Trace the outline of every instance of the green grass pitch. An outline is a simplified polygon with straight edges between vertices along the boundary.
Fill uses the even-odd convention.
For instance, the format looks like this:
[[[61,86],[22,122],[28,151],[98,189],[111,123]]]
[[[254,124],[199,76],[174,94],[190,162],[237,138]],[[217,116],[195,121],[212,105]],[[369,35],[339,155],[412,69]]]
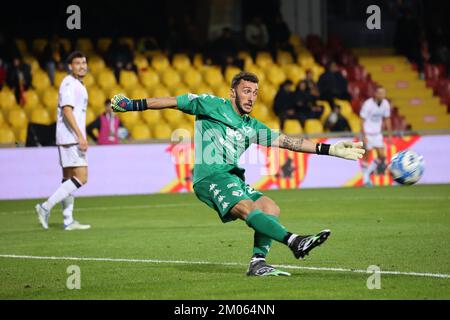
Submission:
[[[269,263],[287,266],[285,270],[292,273],[292,277],[248,278],[245,273],[251,253],[253,233],[241,220],[223,225],[214,212],[196,199],[193,194],[125,196],[81,198],[76,199],[75,219],[92,225],[91,231],[62,231],[62,217],[60,207],[55,207],[52,213],[49,230],[41,230],[33,210],[36,200],[0,201],[0,299],[450,299],[450,185],[427,186],[290,190],[264,192],[278,203],[282,210],[281,221],[290,231],[302,234],[314,233],[324,228],[330,228],[332,233],[327,243],[316,249],[303,261],[295,260],[291,252],[283,245],[275,243],[268,258]],[[369,290],[366,285],[369,274],[357,271],[366,270],[371,265],[378,265],[382,271],[415,272],[427,274],[422,275],[381,273],[381,289]],[[81,289],[69,290],[66,286],[67,268],[72,265],[79,265],[81,273]],[[31,257],[73,257],[75,260],[53,259],[36,259]],[[96,260],[90,258],[107,258],[107,260]],[[6,255],[22,256],[14,258]]]

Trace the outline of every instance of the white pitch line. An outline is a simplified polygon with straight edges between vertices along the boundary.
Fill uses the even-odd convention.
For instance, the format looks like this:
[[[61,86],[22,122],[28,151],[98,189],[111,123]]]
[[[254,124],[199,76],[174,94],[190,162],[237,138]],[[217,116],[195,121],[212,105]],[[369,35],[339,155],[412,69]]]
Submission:
[[[91,261],[114,262],[141,263],[170,264],[202,265],[211,265],[234,266],[247,266],[247,264],[232,262],[220,262],[198,261],[172,260],[141,259],[113,258],[74,257],[66,257],[44,256],[14,255],[10,254],[0,254],[0,258],[24,259],[37,260],[48,260]],[[273,265],[280,268],[289,269],[311,270],[316,271],[343,272],[354,273],[373,273],[366,270],[342,268],[318,267],[306,267],[291,265]],[[394,275],[399,275],[420,277],[441,278],[450,279],[450,274],[425,273],[415,272],[389,271],[380,271],[379,274]]]

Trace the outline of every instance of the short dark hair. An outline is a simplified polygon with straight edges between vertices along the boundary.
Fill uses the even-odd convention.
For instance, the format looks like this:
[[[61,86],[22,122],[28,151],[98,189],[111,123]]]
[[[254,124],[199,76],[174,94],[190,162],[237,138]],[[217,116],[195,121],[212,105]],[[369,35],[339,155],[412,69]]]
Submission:
[[[79,51],[72,51],[68,56],[66,60],[67,63],[70,64],[72,63],[74,59],[79,58],[87,58],[85,54],[83,52]]]
[[[234,76],[231,83],[231,88],[235,89],[239,84],[241,81],[242,80],[251,82],[255,83],[259,83],[259,79],[258,78],[255,74],[250,72],[242,71]]]

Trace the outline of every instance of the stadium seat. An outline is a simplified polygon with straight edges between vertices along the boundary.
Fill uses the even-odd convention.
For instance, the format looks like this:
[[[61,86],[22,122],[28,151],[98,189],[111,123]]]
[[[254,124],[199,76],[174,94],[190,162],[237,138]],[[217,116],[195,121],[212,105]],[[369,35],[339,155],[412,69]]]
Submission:
[[[97,80],[98,85],[103,89],[109,89],[116,85],[116,80],[114,75],[112,71],[108,69],[104,69],[106,70],[102,70],[99,74]]]
[[[201,84],[194,89],[193,89],[191,93],[198,94],[214,94],[214,90],[210,87],[203,83],[201,83]]]
[[[265,69],[269,67],[269,66],[273,64],[273,60],[271,54],[268,52],[258,52],[256,56],[255,62],[257,66],[264,70]]]
[[[38,53],[38,54],[43,52],[45,47],[46,46],[48,42],[47,39],[39,38],[32,40],[32,49],[33,53]]]
[[[155,125],[164,121],[161,111],[144,111],[146,112],[141,112],[141,118],[144,122],[145,123],[151,127],[155,126]]]
[[[5,124],[6,121],[4,117],[2,112],[0,112],[0,127],[4,124]]]
[[[315,63],[314,58],[311,54],[300,54],[302,55],[298,55],[297,62],[305,69],[311,68]]]
[[[88,88],[89,104],[89,105],[93,107],[94,110],[99,110],[104,111],[104,107],[106,98],[104,91],[99,88],[95,86]]]
[[[259,102],[255,104],[251,113],[251,115],[260,121],[264,122],[270,118],[270,113],[269,108],[264,104]]]
[[[1,91],[0,92],[0,108],[3,110],[8,110],[14,108],[17,104],[16,99],[14,93],[10,90],[6,90],[5,88]]]
[[[171,88],[180,84],[181,80],[181,79],[177,71],[171,68],[167,68],[163,70],[161,75],[161,79],[163,83],[166,87]]]
[[[150,69],[148,69],[139,73],[139,75],[141,83],[148,89],[150,89],[157,85],[160,81],[158,74],[154,71]]]
[[[175,86],[172,88],[171,88],[170,92],[172,96],[177,96],[185,94],[190,92],[189,88],[187,88],[184,84],[180,84],[180,85]]]
[[[270,129],[279,131],[280,130],[279,121],[275,120],[270,120],[265,122],[265,125],[270,128]]]
[[[108,49],[112,42],[112,39],[110,38],[101,38],[97,40],[97,49],[102,53],[104,53],[109,50]]]
[[[89,38],[78,38],[76,42],[76,48],[86,54],[88,54],[94,51],[94,48],[92,42]]]
[[[230,95],[230,85],[222,84],[214,89],[214,94],[215,96],[227,99],[229,99]]]
[[[241,71],[238,67],[232,66],[228,66],[225,71],[225,80],[229,85],[227,86],[230,86],[232,81],[233,77]]]
[[[184,121],[184,118],[183,113],[178,110],[165,109],[159,112],[163,113],[162,114],[164,118],[166,123],[168,123],[173,127]]]
[[[33,75],[36,71],[40,70],[40,66],[39,63],[35,57],[31,55],[25,55],[23,59],[26,63],[30,64],[31,68],[31,72]]]
[[[19,108],[18,108],[11,110],[8,114],[8,121],[11,126],[13,129],[18,128],[22,128],[26,126],[28,121],[27,122],[27,117],[25,111]]]
[[[185,70],[191,67],[191,63],[189,57],[185,54],[175,54],[172,61],[172,65],[176,70],[181,71]]]
[[[348,120],[350,127],[353,133],[359,133],[361,129],[361,124],[359,116],[353,115],[349,117]]]
[[[151,132],[147,125],[143,124],[139,124],[134,126],[133,126],[131,130],[131,134],[132,138],[138,140],[147,139],[151,138]]]
[[[63,79],[68,75],[67,72],[61,71],[57,71],[55,72],[54,81],[54,86],[58,89]]]
[[[244,61],[244,69],[245,69],[250,66],[254,64],[253,59],[249,52],[245,51],[240,51],[238,54],[238,58]]]
[[[170,91],[165,87],[161,85],[159,85],[154,88],[153,89],[151,95],[153,97],[169,97],[170,95]]]
[[[32,111],[30,121],[32,123],[44,125],[48,125],[52,123],[51,118],[47,110],[42,107],[37,107],[39,108],[36,108]]]
[[[207,84],[211,87],[215,87],[218,86],[224,81],[223,76],[219,68],[206,68],[204,74],[204,79],[206,83]]]
[[[96,76],[103,70],[105,69],[105,64],[104,60],[100,57],[96,55],[95,56],[89,57],[88,63],[89,69],[90,72]]]
[[[130,128],[131,128],[140,121],[140,113],[138,112],[125,112],[127,113],[122,113],[119,115],[120,119],[125,126],[125,127]]]
[[[334,99],[335,104],[339,105],[341,108],[341,114],[345,117],[347,118],[353,114],[354,114],[353,109],[349,101],[346,100]]]
[[[277,92],[277,88],[271,84],[269,83],[261,83],[259,87],[259,99],[265,104],[269,106],[273,106],[273,101]]]
[[[153,136],[154,138],[159,139],[170,139],[172,134],[172,130],[170,126],[168,124],[162,123],[158,123],[153,129],[152,127]]]
[[[284,72],[279,66],[275,65],[270,65],[266,70],[266,78],[276,87],[278,87],[282,82],[286,80],[286,76]]]
[[[251,66],[246,66],[245,71],[250,72],[256,74],[260,82],[260,84],[265,82],[265,80],[266,78],[264,73],[263,70],[256,65],[249,65]]]
[[[141,54],[137,54],[134,59],[134,63],[138,69],[139,70],[145,70],[149,67],[149,63],[147,57]]]
[[[302,42],[300,36],[296,34],[291,34],[289,37],[289,43],[295,48],[301,47],[302,46]]]
[[[323,106],[323,112],[321,117],[321,121],[324,122],[327,118],[328,116],[331,112],[332,111],[329,103],[328,102],[328,101],[321,100],[317,100],[316,103],[319,106]]]
[[[293,119],[289,119],[285,121],[284,126],[284,133],[288,135],[293,135],[302,134],[303,132],[303,130],[298,120]]]
[[[151,65],[157,72],[160,72],[170,66],[169,60],[168,59],[165,55],[159,54],[152,58]]]
[[[3,127],[4,128],[0,128],[0,144],[8,144],[15,143],[15,137],[14,133],[11,129]]]
[[[88,108],[86,111],[86,123],[87,125],[91,123],[95,120],[96,117],[94,112],[92,112],[94,111]]]
[[[32,82],[32,86],[40,93],[44,92],[45,90],[51,86],[50,81],[48,74],[41,70],[38,71],[33,73]]]
[[[35,90],[30,89],[24,92],[25,107],[28,108],[32,108],[38,105],[39,103],[39,97]]]
[[[150,97],[150,96],[147,90],[144,88],[140,86],[138,86],[130,90],[129,97],[129,98],[134,99],[142,99]]]
[[[107,89],[103,89],[103,91],[108,99],[111,99],[115,94],[119,94],[120,93],[126,95],[127,95],[127,90],[124,90],[126,89],[122,87],[117,84],[114,84],[113,86]]]
[[[323,133],[323,126],[320,120],[314,119],[307,119],[305,122],[305,133],[310,134],[318,134]]]
[[[28,47],[26,41],[23,39],[16,39],[15,42],[17,48],[21,54],[22,56],[27,54],[28,52]]]
[[[193,61],[193,65],[197,68],[199,68],[203,66],[203,58],[201,54],[199,53],[198,53],[194,55]]]
[[[300,81],[305,79],[305,70],[296,64],[287,64],[282,67],[282,68],[285,73],[287,79],[291,80],[294,84],[295,85]]]
[[[201,84],[202,82],[202,77],[201,73],[198,70],[191,68],[187,69],[186,69],[183,75],[183,80],[184,82],[191,90],[195,88]]]
[[[26,127],[19,129],[17,132],[17,139],[20,143],[24,144],[26,143],[27,135],[27,127]]]
[[[135,72],[131,71],[121,71],[119,80],[120,78],[119,84],[125,88],[126,89],[130,89],[136,86],[139,82],[138,78]]]
[[[286,51],[278,51],[276,57],[276,61],[278,65],[282,66],[288,64],[292,64],[294,61],[292,56],[290,52]]]
[[[86,88],[87,88],[91,87],[95,85],[95,81],[94,77],[91,73],[87,73],[85,77],[83,78],[83,82]]]

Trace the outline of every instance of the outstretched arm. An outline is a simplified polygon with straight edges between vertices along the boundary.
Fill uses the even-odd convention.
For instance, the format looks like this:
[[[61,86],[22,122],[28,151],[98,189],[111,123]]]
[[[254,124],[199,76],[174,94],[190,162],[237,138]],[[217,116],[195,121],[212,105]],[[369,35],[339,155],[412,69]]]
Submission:
[[[273,147],[277,147],[297,152],[312,153],[323,155],[329,155],[338,157],[350,160],[356,160],[362,158],[365,151],[362,147],[362,142],[355,143],[350,141],[342,141],[332,145],[328,144],[320,143],[316,143],[310,140],[303,138],[297,138],[291,137],[281,134],[272,144]]]
[[[147,99],[130,99],[122,94],[116,94],[111,100],[111,105],[112,109],[116,112],[139,111],[143,111],[149,109],[154,109],[177,108],[177,101],[175,97],[145,98]]]

